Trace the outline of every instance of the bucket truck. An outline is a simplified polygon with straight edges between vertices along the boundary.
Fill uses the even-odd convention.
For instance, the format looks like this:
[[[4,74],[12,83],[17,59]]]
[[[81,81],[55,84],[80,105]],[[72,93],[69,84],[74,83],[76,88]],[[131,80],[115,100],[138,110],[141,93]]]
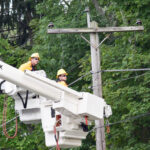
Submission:
[[[78,92],[68,87],[61,85],[54,81],[47,78],[45,71],[31,71],[27,70],[23,72],[1,61],[0,62],[0,66],[1,90],[8,95],[12,97],[15,101],[15,110],[19,115],[21,121],[27,124],[38,123],[42,122],[42,127],[45,134],[45,142],[48,147],[56,146],[56,142],[54,136],[54,127],[56,127],[56,132],[59,132],[58,143],[59,141],[59,146],[63,148],[67,148],[81,146],[82,139],[85,139],[88,132],[86,132],[87,130],[85,122],[85,117],[89,123],[95,120],[104,118],[104,112],[106,117],[108,117],[112,114],[111,107],[101,98],[92,94],[85,92]],[[4,79],[7,82],[3,82]]]

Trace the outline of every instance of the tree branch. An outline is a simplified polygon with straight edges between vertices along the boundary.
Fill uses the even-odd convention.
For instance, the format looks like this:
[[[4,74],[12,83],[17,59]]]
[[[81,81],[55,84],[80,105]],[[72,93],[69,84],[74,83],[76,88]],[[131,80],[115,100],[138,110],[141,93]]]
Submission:
[[[0,33],[3,32],[11,31],[17,29],[15,28],[13,29],[4,29],[0,30]]]
[[[98,15],[103,16],[105,16],[105,12],[99,5],[98,1],[96,0],[92,0],[93,3],[97,11]]]

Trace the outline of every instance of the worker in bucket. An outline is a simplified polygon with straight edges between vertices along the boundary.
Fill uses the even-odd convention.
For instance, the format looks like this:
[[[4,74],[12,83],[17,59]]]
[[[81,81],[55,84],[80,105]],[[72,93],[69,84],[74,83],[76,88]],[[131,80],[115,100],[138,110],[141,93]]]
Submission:
[[[68,73],[63,69],[59,69],[57,72],[57,77],[56,75],[57,81],[58,83],[67,87],[68,86],[66,82],[67,81],[67,77]]]
[[[67,87],[68,87],[67,82],[66,84],[67,78],[68,73],[63,69],[59,69],[57,72],[57,77],[56,75],[57,80],[57,84],[58,83]],[[88,132],[88,125],[83,122],[81,122],[81,125],[80,123],[82,129],[83,129],[84,132]],[[57,121],[59,122],[57,122],[56,126],[60,126],[61,125],[61,119],[61,115],[56,115],[56,121]],[[55,113],[55,110],[52,109],[52,112]],[[60,120],[60,121],[59,121],[57,120]]]
[[[64,86],[68,87],[67,83],[66,82],[68,73],[63,69],[59,69],[57,72],[57,74],[56,78],[57,78],[56,82]],[[56,127],[57,127],[61,125],[61,114],[57,114],[59,115],[56,115],[56,122],[57,120]],[[55,116],[55,110],[53,108],[51,109],[53,116]]]
[[[29,57],[29,61],[23,64],[19,67],[19,70],[23,71],[26,70],[35,71],[36,70],[36,66],[39,62],[40,58],[39,53],[34,53]]]

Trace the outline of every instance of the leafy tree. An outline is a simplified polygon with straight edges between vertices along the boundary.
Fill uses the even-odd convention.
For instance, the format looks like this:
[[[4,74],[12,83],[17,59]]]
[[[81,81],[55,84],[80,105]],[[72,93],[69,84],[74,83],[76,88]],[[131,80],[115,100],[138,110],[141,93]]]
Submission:
[[[101,47],[102,70],[109,69],[118,69],[141,68],[149,68],[149,49],[147,46],[148,42],[147,35],[149,38],[149,32],[148,34],[149,27],[147,23],[147,12],[146,7],[150,1],[146,1],[144,4],[139,1],[122,1],[111,1],[111,6],[110,4],[107,8],[106,14],[112,11],[115,15],[115,20],[118,26],[127,25],[136,25],[136,19],[139,18],[141,19],[145,28],[144,33],[133,32],[135,33],[114,33],[111,38],[106,44]],[[113,110],[113,114],[110,120],[112,122],[116,122],[120,120],[124,120],[126,118],[149,112],[150,108],[149,101],[149,73],[137,72],[111,72],[109,73],[102,73],[103,81],[103,94],[106,101],[111,105]],[[149,117],[142,117],[135,120],[131,120],[127,123],[118,124],[111,127],[111,134],[107,136],[107,140],[106,141],[108,149],[118,150],[137,149],[149,150],[149,136],[150,136],[148,132],[149,128]],[[81,75],[90,70],[90,68],[84,67],[91,61],[86,57],[81,59],[80,62],[82,62],[82,70]],[[84,80],[88,83],[92,79],[87,76]],[[83,86],[83,90],[88,89],[88,84]],[[119,2],[119,5],[115,5],[118,3]]]
[[[2,38],[9,39],[9,42],[15,45],[23,45],[27,47],[29,48],[30,50],[33,43],[33,38],[32,40],[33,33],[31,27],[29,26],[30,22],[33,19],[41,17],[36,14],[35,5],[42,1],[43,0],[25,0],[27,1],[21,0],[12,0],[14,1],[8,0],[1,0],[0,3],[1,12],[0,13],[0,21],[1,19],[0,26],[0,34]]]
[[[90,47],[79,35],[67,34],[63,34],[53,35],[47,34],[48,25],[50,21],[54,23],[54,28],[70,28],[74,27],[78,28],[82,27],[86,27],[86,13],[84,13],[85,6],[90,6],[91,20],[97,21],[100,26],[121,26],[136,25],[136,20],[140,18],[145,28],[143,32],[113,33],[107,41],[101,47],[102,70],[111,69],[148,68],[150,59],[149,52],[150,52],[149,45],[149,6],[150,0],[140,1],[134,0],[130,1],[128,0],[124,1],[115,0],[107,1],[101,0],[97,1],[93,0],[89,2],[85,0],[79,1],[80,0],[65,1],[55,0],[33,1],[13,1],[13,13],[8,13],[10,9],[10,0],[0,2],[1,10],[0,19],[3,20],[0,24],[0,30],[4,30],[6,27],[10,29],[17,28],[10,34],[19,36],[18,41],[12,42],[9,40],[0,39],[0,58],[7,63],[17,67],[28,59],[29,55],[33,52],[39,52],[41,57],[39,69],[44,69],[47,73],[48,77],[52,79],[56,79],[56,73],[58,69],[63,68],[69,73],[68,79],[68,83],[70,83],[91,70]],[[150,111],[149,98],[149,72],[112,72],[108,73],[102,72],[103,90],[103,95],[108,104],[112,105],[113,113],[109,121],[111,122],[115,122]],[[110,134],[106,136],[107,149],[118,150],[148,150],[150,143],[149,139],[150,135],[149,130],[149,117],[145,116],[119,124],[112,125]],[[29,126],[19,123],[19,132],[17,138],[10,141],[2,136],[1,135],[0,142],[1,149],[40,149],[44,150],[48,149],[44,144],[44,136],[40,125],[33,126]],[[72,88],[81,91],[85,91],[92,92],[91,75],[89,74],[83,78],[83,79],[72,85]],[[73,149],[80,150],[89,149],[95,150],[95,137],[94,132],[91,132],[83,143],[81,147]],[[8,119],[14,117],[14,112],[12,113],[13,100],[9,99],[8,102]],[[18,46],[26,43],[30,43],[31,47],[27,49]],[[3,32],[0,36],[6,38],[5,34],[11,36],[7,32]],[[99,34],[99,39],[101,40],[107,35],[103,34]],[[0,101],[1,109],[3,102],[3,96],[1,96]],[[95,2],[99,4],[100,8],[95,9]],[[89,35],[83,35],[88,39],[89,39]],[[14,130],[8,132],[13,135]],[[0,121],[1,123],[3,121],[1,116]],[[3,15],[5,11],[8,15]],[[0,112],[2,116],[2,109]],[[103,13],[100,15],[100,11]]]

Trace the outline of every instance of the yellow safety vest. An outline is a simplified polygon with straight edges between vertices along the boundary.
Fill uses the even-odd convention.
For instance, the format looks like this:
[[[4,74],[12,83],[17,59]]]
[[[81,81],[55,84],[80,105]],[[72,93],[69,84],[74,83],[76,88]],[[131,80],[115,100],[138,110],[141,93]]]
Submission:
[[[67,83],[64,81],[58,81],[58,83],[64,86],[68,87]]]
[[[19,68],[19,70],[23,71],[26,70],[30,70],[31,72],[32,68],[31,61],[26,62],[28,63],[22,64]]]

